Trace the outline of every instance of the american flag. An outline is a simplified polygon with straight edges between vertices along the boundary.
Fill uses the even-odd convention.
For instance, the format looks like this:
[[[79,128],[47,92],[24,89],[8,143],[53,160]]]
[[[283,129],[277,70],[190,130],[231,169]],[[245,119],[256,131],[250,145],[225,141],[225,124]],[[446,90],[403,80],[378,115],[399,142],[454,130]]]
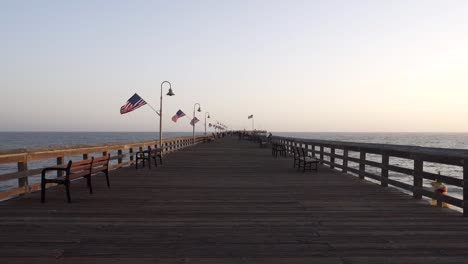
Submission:
[[[126,104],[121,107],[120,112],[122,114],[124,114],[132,111],[146,104],[147,104],[139,95],[135,93],[126,103]]]
[[[253,115],[249,115],[248,118],[249,119],[253,118]]]
[[[194,126],[194,124],[195,124],[200,120],[195,117],[191,120],[190,125]]]
[[[172,121],[176,123],[178,119],[186,115],[185,114],[185,113],[182,112],[184,111],[178,110],[176,114],[172,117]]]

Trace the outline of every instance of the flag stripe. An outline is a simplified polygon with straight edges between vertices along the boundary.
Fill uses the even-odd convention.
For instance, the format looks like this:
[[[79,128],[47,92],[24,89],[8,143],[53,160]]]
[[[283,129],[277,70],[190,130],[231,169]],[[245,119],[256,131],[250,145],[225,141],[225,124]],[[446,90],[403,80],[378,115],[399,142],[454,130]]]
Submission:
[[[172,121],[176,123],[178,119],[184,116],[185,116],[185,112],[184,114],[181,110],[178,110],[174,116],[172,117]]]
[[[120,113],[123,114],[130,112],[146,104],[147,104],[139,95],[135,93],[120,109]]]

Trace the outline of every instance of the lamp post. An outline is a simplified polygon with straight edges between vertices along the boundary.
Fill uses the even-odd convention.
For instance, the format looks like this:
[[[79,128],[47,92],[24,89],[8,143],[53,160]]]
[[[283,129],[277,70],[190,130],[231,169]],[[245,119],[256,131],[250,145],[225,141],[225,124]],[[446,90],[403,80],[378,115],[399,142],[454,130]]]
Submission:
[[[176,95],[172,92],[171,83],[168,81],[163,81],[161,84],[160,104],[160,108],[159,115],[160,119],[159,126],[159,146],[161,149],[161,156],[162,154],[162,116],[162,98],[163,100],[162,91],[163,85],[164,83],[168,83],[169,85],[169,89],[167,94],[165,95],[172,96]]]
[[[205,137],[207,133],[206,123],[206,119],[209,118],[210,118],[210,113],[209,112],[205,112]],[[208,113],[208,117],[207,115]]]
[[[198,105],[198,110],[196,111],[201,112],[201,107],[199,103],[195,103],[194,105],[193,116],[192,123],[193,121],[193,144],[195,144],[195,124],[196,124],[195,119],[196,115],[195,117],[196,105]]]

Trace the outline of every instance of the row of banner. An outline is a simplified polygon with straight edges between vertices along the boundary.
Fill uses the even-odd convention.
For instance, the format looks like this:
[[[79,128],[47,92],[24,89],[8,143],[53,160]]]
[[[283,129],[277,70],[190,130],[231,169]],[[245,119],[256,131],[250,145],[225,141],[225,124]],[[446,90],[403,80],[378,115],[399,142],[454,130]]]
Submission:
[[[147,102],[140,97],[136,92],[126,103],[126,104],[121,107],[120,112],[121,114],[125,114],[137,109],[138,108],[142,106],[147,104]],[[188,118],[182,110],[178,110],[174,116],[170,119],[175,123],[177,123],[178,119],[184,116]],[[218,122],[215,124],[209,123],[209,127],[213,127],[220,130],[224,130],[228,127],[223,124]],[[195,117],[190,121],[190,125],[194,126],[194,125],[201,120]],[[161,114],[160,113],[150,106],[159,116]]]

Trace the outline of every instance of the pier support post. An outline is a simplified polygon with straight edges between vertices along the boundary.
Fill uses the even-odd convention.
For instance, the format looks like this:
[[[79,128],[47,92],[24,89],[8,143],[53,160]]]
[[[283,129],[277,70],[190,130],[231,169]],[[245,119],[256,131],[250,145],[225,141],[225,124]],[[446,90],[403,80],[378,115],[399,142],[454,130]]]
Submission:
[[[129,148],[130,160],[132,164],[134,159],[133,152],[133,148]]]
[[[343,166],[342,171],[343,173],[347,173],[348,165],[348,150],[345,146],[345,148],[343,148],[343,155],[342,164]]]
[[[63,165],[64,163],[65,157],[57,157],[56,162],[58,166]],[[57,171],[57,177],[60,177],[64,175],[63,171]]]
[[[21,187],[28,188],[29,183],[28,182],[28,177],[21,177],[23,178],[18,178],[18,187]],[[28,169],[27,162],[17,162],[18,172],[20,172],[27,171]]]
[[[89,157],[88,154],[83,154],[82,157],[83,160],[89,159],[87,158]]]
[[[320,147],[320,162],[323,163],[324,157],[324,148],[322,144]]]
[[[463,162],[463,216],[466,217],[468,216],[468,159],[464,159]]]
[[[388,171],[389,159],[389,155],[385,153],[383,153],[382,156],[382,160],[381,177],[381,186],[384,187],[388,187],[388,182],[386,181],[388,178]]]
[[[366,159],[366,152],[362,151],[360,151],[360,155],[359,172],[359,179],[365,180],[365,173],[364,175],[365,169],[365,163],[364,163]]]
[[[121,149],[119,149],[118,152],[118,164],[121,164],[122,162],[122,155],[123,153]]]
[[[423,186],[423,180],[422,176],[423,168],[423,161],[417,158],[415,158],[414,161],[414,165],[413,182],[413,186],[414,188],[413,193],[413,197],[416,199],[422,199],[422,195],[419,191]]]
[[[330,149],[330,168],[332,169],[334,168],[335,160],[335,156],[334,158],[335,153],[335,149],[336,148],[332,147]]]

